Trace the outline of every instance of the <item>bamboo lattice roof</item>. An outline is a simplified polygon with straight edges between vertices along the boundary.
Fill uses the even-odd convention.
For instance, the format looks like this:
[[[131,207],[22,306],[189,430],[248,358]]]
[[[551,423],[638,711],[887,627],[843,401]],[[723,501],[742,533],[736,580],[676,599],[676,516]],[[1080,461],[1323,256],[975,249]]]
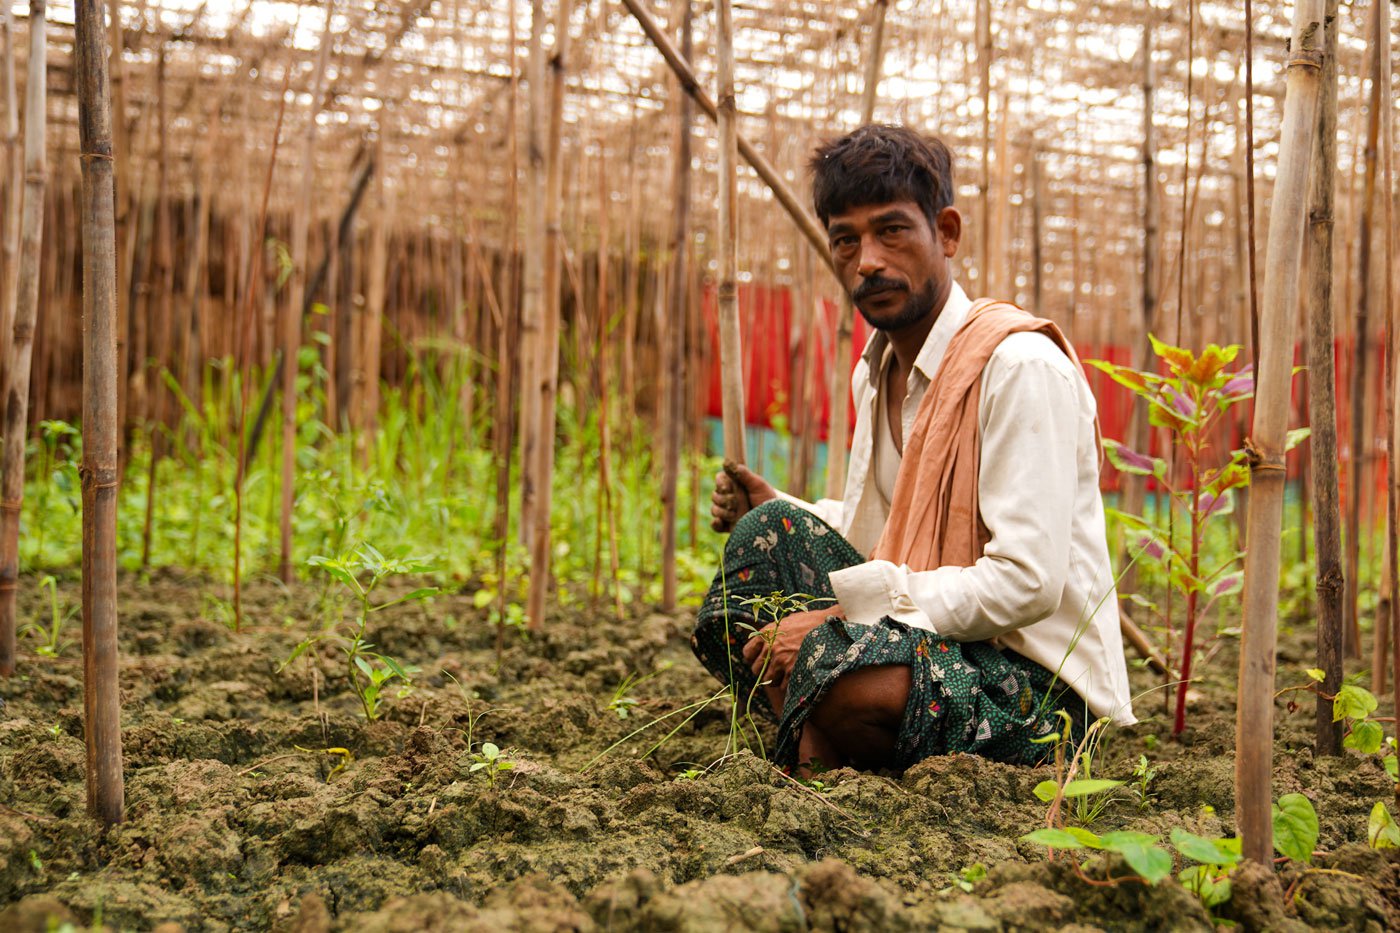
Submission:
[[[1198,0],[1192,25],[1186,2],[1038,0],[992,5],[991,135],[984,134],[975,0],[890,0],[876,120],[908,122],[944,136],[959,156],[959,201],[973,224],[1001,222],[1011,278],[1024,298],[1034,199],[1041,217],[1048,306],[1072,316],[1081,300],[1092,306],[1137,306],[1133,276],[1142,250],[1143,22],[1154,23],[1157,141],[1165,256],[1172,256],[1181,229],[1182,171],[1190,150],[1189,192],[1205,242],[1193,242],[1188,263],[1202,269],[1198,311],[1228,286],[1242,165],[1243,24],[1240,4]],[[530,0],[335,0],[330,68],[318,118],[316,220],[330,220],[343,204],[353,165],[370,138],[382,130],[396,225],[499,236],[505,210],[512,66],[519,70],[517,140],[523,153],[528,96],[525,77],[531,19]],[[126,181],[137,191],[161,155],[161,97],[167,113],[166,157],[175,190],[189,193],[210,163],[217,211],[252,211],[271,152],[284,81],[288,89],[273,201],[286,207],[302,176],[296,139],[309,111],[324,5],[320,0],[153,0],[120,4],[124,50],[116,92],[131,142]],[[565,113],[571,249],[590,248],[600,204],[660,239],[669,221],[677,84],[620,0],[578,0],[573,18]],[[872,0],[735,0],[739,129],[805,192],[801,163],[815,141],[858,124]],[[1291,4],[1256,0],[1254,82],[1261,239],[1277,144],[1283,56]],[[741,168],[741,266],[779,280],[791,274],[798,239],[755,175]],[[1339,229],[1346,231],[1358,154],[1367,3],[1342,5]],[[50,120],[55,154],[75,151],[71,2],[50,2]],[[715,129],[698,115],[694,180],[698,237],[713,227]],[[714,89],[713,9],[708,0],[695,0],[695,64],[705,85]],[[1006,214],[980,217],[979,194],[984,182]],[[662,23],[675,14],[675,0],[650,0],[648,6]],[[54,172],[76,174],[76,159],[54,158]],[[620,219],[609,225],[619,244],[629,225]],[[967,277],[980,274],[969,242]],[[17,40],[17,68],[22,81],[24,44]],[[24,32],[23,6],[17,6],[16,37]],[[544,43],[553,43],[552,1]],[[989,151],[989,177],[982,176],[983,147]]]

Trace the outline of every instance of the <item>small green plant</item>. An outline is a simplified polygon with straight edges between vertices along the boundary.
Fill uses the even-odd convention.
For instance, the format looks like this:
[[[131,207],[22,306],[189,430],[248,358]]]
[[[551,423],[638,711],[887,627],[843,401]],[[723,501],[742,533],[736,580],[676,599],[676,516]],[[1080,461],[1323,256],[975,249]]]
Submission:
[[[418,669],[372,649],[374,645],[364,637],[370,614],[399,604],[426,599],[441,592],[437,587],[419,587],[406,595],[379,602],[375,601],[374,594],[385,581],[393,576],[428,573],[432,568],[425,562],[416,558],[387,557],[371,545],[362,543],[348,554],[336,559],[318,555],[309,559],[308,564],[322,570],[345,587],[354,598],[357,610],[346,634],[334,621],[322,631],[303,640],[279,667],[279,673],[312,647],[324,643],[335,644],[346,655],[348,684],[359,701],[366,721],[379,719],[385,688],[394,680],[402,681],[398,696],[403,697],[411,687],[412,676]]]
[[[965,867],[956,872],[949,874],[953,889],[960,890],[971,895],[975,887],[976,883],[986,878],[987,874],[987,868],[983,863],[977,862]]]
[[[36,551],[34,563],[42,567],[45,563],[45,534],[52,490],[57,489],[75,515],[81,510],[78,496],[77,467],[73,460],[74,447],[81,435],[77,427],[62,420],[43,420],[38,425],[42,448],[37,494],[38,518],[36,525]]]
[[[469,767],[469,773],[484,771],[489,783],[494,787],[498,778],[501,774],[514,768],[515,764],[498,746],[490,742],[483,742],[479,751],[468,753],[473,763]]]
[[[1137,797],[1140,810],[1145,810],[1148,806],[1152,796],[1151,785],[1155,779],[1157,772],[1145,755],[1140,755],[1132,775],[1133,779],[1132,788]]]
[[[635,697],[631,696],[631,691],[641,684],[660,675],[673,667],[673,662],[668,660],[663,662],[656,670],[644,675],[630,674],[618,685],[606,707],[615,712],[619,719],[627,719],[639,702]]]
[[[1376,849],[1400,848],[1400,827],[1396,823],[1383,802],[1377,801],[1373,807],[1368,820],[1367,838],[1369,847]]]
[[[23,624],[21,630],[34,636],[40,643],[35,649],[38,655],[55,658],[72,642],[62,637],[63,626],[78,612],[77,607],[68,607],[66,611],[60,609],[56,578],[52,575],[45,575],[40,581],[41,592],[47,587],[49,600],[48,624],[33,622]]]
[[[675,781],[694,781],[699,779],[705,773],[705,769],[695,768],[686,768],[679,772],[674,778]]]
[[[1249,367],[1230,371],[1241,347],[1210,344],[1198,355],[1149,336],[1155,356],[1167,368],[1167,376],[1099,360],[1086,361],[1147,402],[1150,423],[1170,432],[1172,449],[1179,452],[1185,468],[1180,476],[1169,459],[1132,450],[1119,441],[1104,440],[1105,453],[1118,471],[1150,478],[1167,494],[1166,515],[1138,516],[1115,510],[1113,515],[1137,536],[1138,555],[1164,562],[1170,586],[1183,597],[1185,616],[1180,651],[1173,652],[1174,631],[1171,616],[1159,614],[1167,632],[1168,659],[1176,657],[1179,673],[1172,736],[1184,731],[1186,701],[1195,651],[1197,624],[1215,602],[1240,590],[1243,578],[1238,566],[1241,555],[1233,551],[1213,567],[1203,567],[1206,526],[1231,511],[1234,492],[1249,483],[1248,451],[1240,448],[1223,456],[1213,451],[1213,438],[1222,419],[1229,409],[1253,396],[1253,375]],[[1186,537],[1179,541],[1173,534],[1175,513],[1185,517]],[[1307,436],[1307,429],[1290,432],[1287,443],[1289,450]],[[1137,595],[1134,602],[1155,613],[1155,605]]]

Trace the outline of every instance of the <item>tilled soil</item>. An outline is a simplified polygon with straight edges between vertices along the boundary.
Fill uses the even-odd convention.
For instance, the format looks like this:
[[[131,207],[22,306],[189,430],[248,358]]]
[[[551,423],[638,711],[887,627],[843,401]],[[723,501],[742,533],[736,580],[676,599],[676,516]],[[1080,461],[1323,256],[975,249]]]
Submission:
[[[1393,787],[1374,755],[1315,760],[1310,751],[1311,698],[1294,711],[1280,698],[1275,795],[1301,790],[1316,804],[1323,829],[1313,870],[1246,868],[1236,875],[1232,900],[1212,914],[1173,879],[1147,888],[1114,859],[1076,868],[1019,837],[1045,824],[1046,808],[1032,791],[1052,770],[1012,767],[962,755],[929,760],[896,777],[836,770],[803,787],[748,751],[724,756],[730,711],[720,702],[675,713],[714,695],[716,686],[688,654],[688,614],[611,621],[607,612],[564,607],[543,632],[524,639],[510,631],[498,664],[495,635],[467,592],[378,613],[369,635],[381,651],[422,669],[407,697],[391,689],[382,718],[367,724],[346,681],[344,656],[328,646],[276,673],[276,667],[324,613],[320,587],[251,586],[241,634],[210,618],[220,586],[165,573],[123,583],[122,682],[127,820],[105,833],[85,815],[81,666],[73,648],[55,660],[23,652],[19,673],[0,687],[0,931],[44,931],[70,924],[137,930],[686,930],[1209,930],[1225,919],[1244,929],[1400,929],[1400,853],[1366,848],[1366,820],[1375,801],[1393,801]],[[1228,645],[1208,667],[1184,742],[1171,741],[1159,693],[1139,701],[1140,725],[1110,732],[1094,764],[1094,775],[1128,779],[1140,753],[1157,769],[1146,797],[1122,787],[1090,828],[1233,833],[1233,645]],[[1279,664],[1281,685],[1301,682],[1311,649],[1300,631],[1286,634]],[[623,678],[654,671],[673,665],[630,692],[626,718],[608,705]],[[512,768],[471,770],[484,741],[499,745]],[[965,892],[956,881],[978,863],[989,870]],[[43,611],[31,595],[21,602],[22,619]],[[1134,671],[1135,689],[1151,689],[1150,674]],[[695,716],[657,749],[651,748],[692,712]],[[667,714],[674,715],[629,740],[627,734]],[[78,583],[69,580],[61,595],[76,603]]]

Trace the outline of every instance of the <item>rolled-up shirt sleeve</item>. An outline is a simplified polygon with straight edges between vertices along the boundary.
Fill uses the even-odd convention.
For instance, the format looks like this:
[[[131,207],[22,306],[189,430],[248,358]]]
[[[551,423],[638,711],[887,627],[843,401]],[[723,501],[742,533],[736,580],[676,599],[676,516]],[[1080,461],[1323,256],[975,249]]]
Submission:
[[[826,523],[834,528],[838,528],[841,521],[843,504],[841,500],[825,498],[810,502],[784,492],[777,491],[778,498],[812,513]]]
[[[1072,363],[1046,340],[1046,347],[1061,357],[995,353],[984,374],[979,413],[981,448],[978,492],[981,515],[991,535],[983,555],[972,567],[949,567],[919,572],[885,561],[871,561],[830,574],[834,592],[849,621],[871,624],[886,616],[958,641],[980,641],[1047,618],[1059,608],[1069,570],[1076,473],[1076,447],[1081,414]]]

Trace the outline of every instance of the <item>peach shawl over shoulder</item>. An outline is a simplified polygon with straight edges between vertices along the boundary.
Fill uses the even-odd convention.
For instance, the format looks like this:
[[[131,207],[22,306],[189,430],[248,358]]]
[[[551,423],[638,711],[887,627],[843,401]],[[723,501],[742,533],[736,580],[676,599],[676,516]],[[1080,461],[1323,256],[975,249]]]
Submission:
[[[1079,362],[1072,346],[1053,322],[1036,317],[1010,303],[984,299],[973,303],[965,322],[951,340],[935,378],[920,403],[901,461],[888,520],[870,558],[907,566],[917,572],[948,566],[971,566],[982,554],[991,534],[981,520],[978,496],[980,452],[979,407],[983,369],[1002,340],[1015,332],[1039,332],[1050,338],[1079,367]]]

